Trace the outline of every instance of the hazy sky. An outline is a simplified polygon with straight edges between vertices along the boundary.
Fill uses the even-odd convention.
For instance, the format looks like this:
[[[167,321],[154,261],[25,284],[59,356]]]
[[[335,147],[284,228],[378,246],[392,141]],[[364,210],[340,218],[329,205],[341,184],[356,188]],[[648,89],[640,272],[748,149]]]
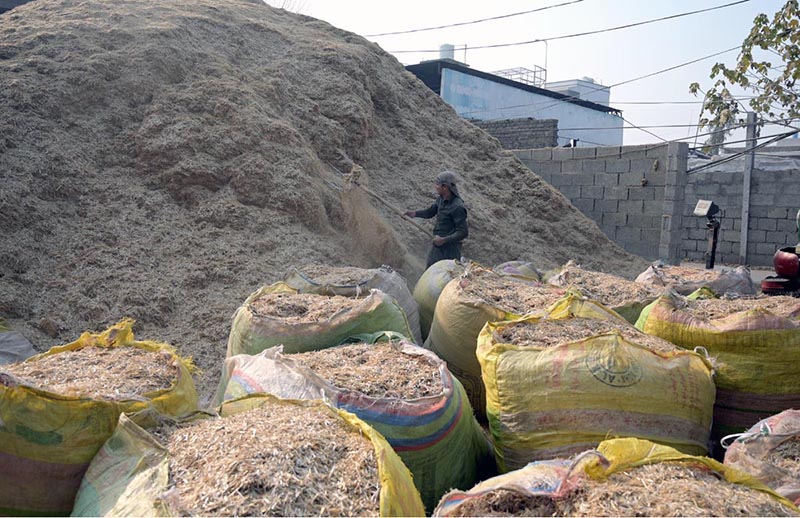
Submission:
[[[369,36],[374,34],[423,28],[470,21],[567,3],[573,0],[510,0],[495,2],[410,0],[386,2],[359,0],[268,0],[271,5],[286,5],[293,10],[366,37],[394,55],[404,65],[438,57],[438,53],[400,53],[396,51],[437,49],[445,43],[470,47],[541,39],[604,29],[731,3],[736,0],[586,0],[533,13],[458,27],[392,36]],[[466,63],[475,69],[489,72],[509,68],[547,66],[547,80],[554,81],[590,77],[605,85],[612,85],[741,45],[758,13],[765,13],[771,18],[785,0],[751,0],[739,5],[636,27],[553,41],[501,48],[466,50]],[[623,116],[634,125],[646,127],[664,140],[694,136],[696,128],[662,126],[697,124],[700,107],[699,100],[688,92],[688,84],[697,80],[703,89],[711,85],[709,75],[712,65],[719,60],[731,66],[737,61],[738,50],[611,89],[611,105],[624,111]],[[659,143],[658,138],[637,129],[625,129],[624,144]],[[628,104],[639,102],[671,102],[692,101],[698,104]],[[764,134],[786,131],[772,125]],[[781,64],[778,56],[770,54],[774,66]],[[464,61],[464,52],[456,50],[456,59]],[[743,133],[737,132],[729,140],[743,138]]]

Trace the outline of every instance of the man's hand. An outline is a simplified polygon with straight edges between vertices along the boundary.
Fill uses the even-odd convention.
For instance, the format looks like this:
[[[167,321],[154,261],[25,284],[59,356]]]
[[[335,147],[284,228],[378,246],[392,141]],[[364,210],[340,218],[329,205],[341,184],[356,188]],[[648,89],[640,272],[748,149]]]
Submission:
[[[439,247],[443,245],[446,241],[444,237],[436,236],[434,236],[433,241],[432,241],[435,246]]]
[[[411,218],[415,217],[415,211],[407,211],[403,213],[403,215],[404,217]]]

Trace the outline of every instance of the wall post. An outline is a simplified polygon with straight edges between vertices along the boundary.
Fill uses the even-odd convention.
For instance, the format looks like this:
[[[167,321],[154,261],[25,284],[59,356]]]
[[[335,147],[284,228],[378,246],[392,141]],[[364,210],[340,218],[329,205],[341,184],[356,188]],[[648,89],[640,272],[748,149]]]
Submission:
[[[662,214],[661,231],[659,246],[659,259],[667,264],[676,265],[680,263],[682,252],[682,244],[684,231],[682,217],[685,204],[685,191],[687,180],[688,142],[669,142],[667,153],[667,162],[666,181]]]

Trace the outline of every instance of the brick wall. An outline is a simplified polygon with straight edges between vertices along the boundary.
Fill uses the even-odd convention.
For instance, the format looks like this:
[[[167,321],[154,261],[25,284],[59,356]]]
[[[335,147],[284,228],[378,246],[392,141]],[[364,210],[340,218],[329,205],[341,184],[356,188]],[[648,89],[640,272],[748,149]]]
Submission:
[[[500,141],[503,148],[508,149],[530,149],[552,147],[557,146],[558,130],[558,121],[554,119],[547,119],[541,120],[530,118],[511,119],[483,121],[470,118],[470,122],[487,132]]]
[[[786,160],[786,170],[758,166],[767,160],[758,157],[752,173],[750,192],[750,208],[748,232],[747,265],[772,266],[772,258],[777,249],[798,244],[795,219],[800,204],[800,171]],[[719,220],[720,224],[716,258],[717,262],[734,264],[739,262],[740,251],[743,184],[743,164],[741,159],[714,168],[689,174],[686,195],[687,201],[684,219],[686,230],[684,241],[685,256],[689,259],[703,261],[707,245],[705,218],[693,216],[692,212],[698,199],[708,199],[720,206]]]
[[[533,171],[560,191],[580,210],[597,224],[607,236],[629,251],[651,260],[657,259],[659,254],[667,167],[668,163],[668,145],[642,146],[565,148],[552,148],[514,151],[515,155]]]
[[[706,218],[692,215],[698,199],[710,199],[720,206],[720,227],[716,256],[717,264],[739,264],[740,251],[744,158],[694,173],[691,168],[706,162],[687,161],[688,145],[674,144],[585,148],[555,148],[514,150],[514,154],[533,171],[560,191],[580,210],[600,227],[606,235],[625,249],[650,260],[661,258],[674,263],[682,259],[704,261],[707,245]],[[757,158],[752,175],[746,265],[772,267],[772,257],[777,249],[797,244],[795,217],[800,205],[800,161]]]

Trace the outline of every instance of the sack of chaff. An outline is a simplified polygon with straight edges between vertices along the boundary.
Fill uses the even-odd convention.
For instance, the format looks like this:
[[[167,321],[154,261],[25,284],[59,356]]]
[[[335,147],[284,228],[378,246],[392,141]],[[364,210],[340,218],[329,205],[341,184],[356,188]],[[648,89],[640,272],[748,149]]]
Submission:
[[[414,287],[413,296],[418,305],[421,330],[423,341],[427,338],[433,321],[436,304],[441,293],[449,282],[463,273],[466,267],[465,263],[455,260],[442,260],[431,265],[421,276]]]
[[[487,415],[494,442],[496,461],[501,472],[517,469],[532,461],[568,456],[594,447],[607,437],[638,437],[669,445],[689,454],[706,454],[711,424],[715,390],[710,363],[699,354],[682,349],[664,340],[642,333],[614,312],[595,302],[574,294],[568,294],[545,313],[505,322],[487,323],[479,337],[477,352],[487,393]]]
[[[736,436],[731,445],[727,448],[724,459],[724,464],[749,473],[769,487],[796,504],[800,504],[800,410],[790,409],[760,421],[744,433]]]
[[[262,288],[251,294],[234,314],[227,346],[227,357],[239,354],[256,354],[268,348],[283,344],[286,353],[302,352],[330,347],[338,345],[351,336],[386,331],[397,332],[408,338],[412,336],[405,313],[394,298],[378,290],[371,290],[357,297],[301,293],[284,283],[280,282]]]
[[[548,283],[564,288],[572,287],[576,288],[588,297],[615,311],[633,325],[636,321],[641,311],[665,290],[636,283],[615,275],[585,269],[570,260],[560,271],[548,279]]]
[[[409,338],[418,344],[422,344],[419,315],[417,304],[408,287],[406,280],[389,266],[382,266],[378,268],[368,269],[353,267],[338,267],[315,264],[310,264],[290,268],[288,272],[284,275],[283,282],[302,293],[314,293],[326,295],[338,295],[348,297],[364,296],[372,289],[376,289],[389,295],[395,299],[406,314],[412,334]]]
[[[290,401],[267,395],[255,395],[227,402],[220,407],[220,416],[198,416],[179,422],[164,421],[149,433],[122,415],[113,436],[104,446],[90,466],[77,497],[73,516],[423,516],[424,509],[408,470],[379,433],[352,414],[334,409],[320,401]]]
[[[799,516],[800,509],[746,473],[727,467],[708,457],[686,455],[672,448],[636,438],[606,440],[595,450],[589,450],[573,458],[534,462],[518,470],[484,481],[468,491],[453,491],[442,498],[433,516],[631,516],[657,517],[666,516]]]
[[[535,283],[542,282],[542,274],[531,262],[523,261],[508,261],[492,267],[492,270],[500,275],[507,276],[522,282]]]
[[[445,363],[431,352],[399,339],[372,343],[380,336],[376,335],[358,342],[317,351],[285,355],[279,347],[268,349],[257,355],[239,355],[226,359],[217,398],[219,402],[252,393],[269,393],[285,399],[323,399],[335,407],[352,412],[382,434],[402,459],[413,475],[414,481],[428,510],[432,510],[443,494],[452,488],[468,488],[476,483],[485,467],[492,464],[490,449],[475,418],[462,386],[449,372]]]
[[[82,477],[93,457],[111,435],[122,412],[136,412],[152,408],[169,415],[178,416],[197,410],[198,399],[190,372],[193,367],[166,344],[147,341],[135,341],[130,320],[126,320],[99,334],[84,333],[73,343],[56,347],[22,362],[0,366],[0,509],[1,513],[13,515],[69,515]]]
[[[727,435],[743,432],[760,420],[790,408],[800,408],[800,299],[784,296],[733,299],[715,298],[694,300],[676,295],[664,295],[644,309],[635,327],[649,334],[662,338],[688,350],[703,346],[715,361],[717,395],[715,405],[712,439],[716,441]]]
[[[724,268],[720,270],[692,268],[683,266],[667,265],[660,262],[656,262],[650,266],[636,278],[635,282],[662,290],[673,290],[683,295],[688,295],[701,288],[708,288],[718,296],[728,293],[736,293],[742,295],[755,295],[757,291],[750,275],[749,269],[745,266],[738,266],[734,268]]]
[[[450,370],[461,382],[469,395],[470,401],[479,419],[485,420],[485,392],[476,353],[478,335],[486,322],[513,319],[526,314],[545,310],[564,295],[565,291],[550,285],[529,285],[497,274],[472,263],[461,276],[450,281],[442,292],[436,306],[432,327],[424,346],[446,361]]]

